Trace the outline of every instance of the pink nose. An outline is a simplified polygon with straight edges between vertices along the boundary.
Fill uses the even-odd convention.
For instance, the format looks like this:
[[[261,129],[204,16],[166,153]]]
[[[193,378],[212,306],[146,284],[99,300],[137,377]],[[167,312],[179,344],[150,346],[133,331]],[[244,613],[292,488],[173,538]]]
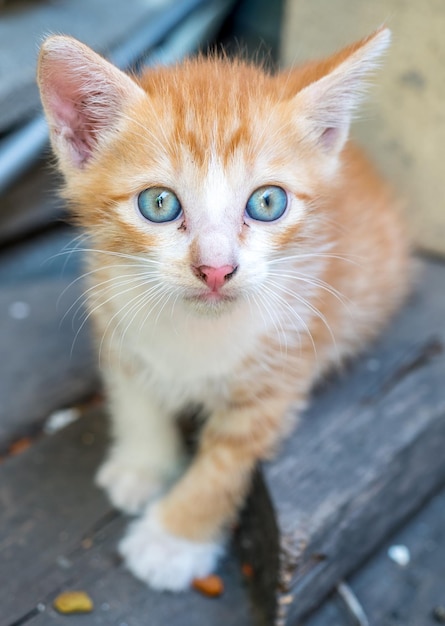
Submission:
[[[211,290],[215,292],[219,290],[234,274],[237,270],[237,266],[227,265],[216,268],[210,266],[202,265],[198,267],[193,267],[193,270],[196,276],[206,283]]]

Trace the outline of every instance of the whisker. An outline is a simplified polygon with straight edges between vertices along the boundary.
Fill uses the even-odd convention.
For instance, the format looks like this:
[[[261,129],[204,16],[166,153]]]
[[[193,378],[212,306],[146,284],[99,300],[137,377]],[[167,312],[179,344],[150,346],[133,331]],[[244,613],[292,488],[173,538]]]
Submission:
[[[50,260],[66,254],[70,254],[72,252],[78,252],[87,253],[102,254],[120,258],[134,260],[141,264],[150,265],[150,264],[157,265],[161,265],[161,262],[147,257],[143,257],[114,251],[109,251],[100,249],[92,248],[77,248],[74,250],[70,250],[62,251],[56,254],[51,256],[48,260]]]
[[[282,336],[286,337],[285,336],[283,328],[281,326],[281,333],[272,314],[264,298],[264,294],[260,293],[252,293],[251,295],[254,301],[258,308],[264,324],[264,325],[267,330],[268,325],[266,320],[263,314],[263,308],[267,313],[274,328],[278,338],[280,349],[280,353],[282,356],[283,352]],[[285,338],[286,351],[287,355],[287,340]],[[256,297],[260,298],[260,304],[258,304]],[[262,306],[263,303],[266,306]]]
[[[354,264],[357,264],[357,260],[364,260],[364,257],[356,255],[351,255],[345,256],[345,255],[326,253],[314,252],[312,253],[300,253],[283,257],[276,258],[268,261],[268,265],[282,263],[291,261],[296,260],[296,261],[309,258],[314,258],[331,259],[335,259],[343,261]]]
[[[136,275],[121,275],[107,280],[92,286],[81,294],[71,306],[65,314],[62,321],[73,307],[83,298],[83,300],[77,308],[73,316],[73,323],[76,318],[80,310],[90,301],[90,308],[102,299],[104,294],[109,291],[114,291],[118,288],[129,285],[137,285],[138,281],[142,285],[151,283],[157,280],[157,277],[154,278],[143,273]],[[125,292],[116,293],[116,296],[125,293],[130,290],[126,290]],[[106,283],[111,283],[107,286],[102,286]],[[93,302],[91,295],[95,298]],[[92,294],[88,292],[95,292]]]
[[[124,305],[117,310],[108,321],[107,325],[102,334],[102,338],[99,347],[99,362],[102,363],[102,359],[101,359],[103,344],[107,337],[108,330],[116,318],[119,318],[113,330],[108,342],[109,352],[110,357],[115,334],[120,325],[124,323],[126,317],[133,311],[133,307],[136,306],[146,298],[148,293],[157,289],[160,285],[154,285],[147,291],[141,293],[137,293],[134,297],[124,303]],[[134,289],[132,286],[131,288],[115,294],[119,296]],[[123,341],[122,336],[121,337],[121,341]],[[126,310],[125,314],[122,313]],[[110,300],[109,298],[106,302]]]
[[[299,323],[308,336],[310,340],[316,358],[318,359],[316,345],[309,327],[302,317],[289,303],[286,299],[281,296],[273,289],[269,288],[267,284],[262,287],[268,292],[270,297],[272,297],[281,309],[283,305],[289,320],[290,319],[292,323],[293,329],[297,334],[298,337],[300,350],[302,345],[299,328],[295,324],[292,318],[296,318]]]
[[[145,293],[141,295],[140,299],[136,301],[134,305],[132,305],[130,310],[119,320],[115,329],[124,323],[126,318],[133,312],[133,315],[131,319],[127,324],[125,328],[121,333],[121,336],[119,350],[119,362],[121,362],[123,345],[125,337],[129,329],[133,324],[136,317],[147,305],[153,298],[156,298],[158,293],[165,291],[165,286],[157,284]],[[142,321],[139,327],[139,335],[142,330],[143,325]],[[112,343],[115,330],[110,341],[110,346]]]
[[[272,289],[266,285],[265,291],[267,294],[269,299],[274,303],[276,308],[280,311],[280,313],[285,315],[287,320],[290,324],[292,332],[296,332],[300,352],[302,347],[301,336],[300,332],[301,328],[310,336],[309,328],[306,324],[304,320],[296,310],[291,307],[289,303]],[[295,317],[300,325],[296,324]]]
[[[119,351],[119,362],[121,362],[123,343],[126,333],[133,323],[138,314],[155,298],[155,302],[151,308],[140,322],[138,334],[140,334],[145,324],[153,309],[159,301],[168,290],[165,285],[158,284],[151,287],[146,293],[138,294],[138,298],[134,298],[130,301],[121,309],[117,312],[120,316],[109,341],[109,348],[110,350],[113,343],[116,330],[124,323],[126,318],[133,313],[133,316],[122,333],[121,336]],[[109,324],[108,324],[103,335],[99,352],[101,353],[102,345],[105,338],[105,335],[108,330]],[[130,309],[122,316],[123,311],[126,307],[130,306]],[[130,305],[135,301],[135,302],[131,307]]]
[[[115,293],[104,301],[102,301],[98,304],[93,306],[89,309],[75,335],[72,346],[71,355],[76,341],[80,333],[90,317],[95,314],[95,313],[100,307],[104,306],[115,298],[121,296],[130,291],[134,290],[134,284],[131,287],[123,291],[119,291],[119,293]],[[114,318],[116,314],[112,317]]]
[[[270,270],[269,275],[280,278],[287,278],[304,282],[314,287],[322,289],[329,293],[348,309],[348,304],[351,304],[351,300],[342,294],[336,289],[321,279],[308,275],[302,274],[296,270],[294,271],[291,270],[286,273],[282,273],[278,270]]]
[[[139,332],[141,332],[142,328],[146,323],[151,314],[156,307],[159,302],[162,298],[164,294],[169,292],[170,290],[164,285],[159,285],[160,289],[159,288],[159,292],[160,293],[153,296],[157,298],[150,308],[146,313],[141,323]],[[157,317],[155,323],[157,323],[158,319]]]
[[[56,305],[59,306],[61,300],[68,290],[73,287],[76,283],[85,279],[95,273],[112,269],[130,268],[133,267],[141,269],[139,264],[118,264],[120,265],[102,266],[84,273],[74,279],[66,286],[58,297]],[[92,286],[80,295],[67,311],[69,312],[79,299],[88,292],[104,284],[117,279],[141,275],[146,276],[147,270],[142,270],[144,271],[137,274],[119,274],[119,276],[114,277],[96,284]]]
[[[271,282],[272,285],[295,299],[308,309],[317,317],[322,321],[329,333],[333,343],[334,347],[338,354],[339,354],[338,348],[335,337],[329,324],[326,318],[322,312],[314,305],[310,303],[307,299],[291,290],[281,285],[277,282]]]
[[[252,320],[255,317],[252,305],[251,298],[252,298],[256,307],[259,311],[266,328],[266,322],[262,312],[262,305],[257,302],[253,293],[246,292],[244,295],[246,298],[249,306],[250,316]],[[258,364],[266,371],[270,372],[271,368],[265,363],[264,358],[260,359]]]

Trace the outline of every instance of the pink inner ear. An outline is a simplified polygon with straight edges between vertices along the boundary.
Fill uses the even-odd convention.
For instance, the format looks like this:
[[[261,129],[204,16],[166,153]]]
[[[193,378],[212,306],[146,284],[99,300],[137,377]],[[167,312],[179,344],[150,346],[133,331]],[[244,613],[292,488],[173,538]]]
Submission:
[[[85,118],[79,110],[79,104],[72,98],[68,91],[65,95],[62,88],[58,93],[54,93],[50,98],[50,105],[55,126],[54,131],[66,145],[70,152],[75,165],[80,166],[87,161],[91,155],[92,149],[92,142],[85,126],[87,120]]]
[[[90,159],[96,146],[99,133],[109,127],[116,113],[118,87],[115,78],[103,61],[92,53],[92,60],[81,50],[70,48],[74,43],[44,55],[39,77],[42,96],[57,151],[79,168]]]
[[[54,91],[50,96],[48,102],[52,115],[53,129],[69,150],[72,159],[75,165],[80,166],[86,162],[91,156],[94,145],[94,139],[95,131],[92,119],[88,119],[88,115],[80,94],[76,93],[74,86],[68,80],[64,83],[62,80],[58,85],[52,85]]]
[[[328,127],[321,133],[320,141],[324,149],[328,151],[332,150],[336,147],[339,137],[340,133],[340,129],[335,127]]]

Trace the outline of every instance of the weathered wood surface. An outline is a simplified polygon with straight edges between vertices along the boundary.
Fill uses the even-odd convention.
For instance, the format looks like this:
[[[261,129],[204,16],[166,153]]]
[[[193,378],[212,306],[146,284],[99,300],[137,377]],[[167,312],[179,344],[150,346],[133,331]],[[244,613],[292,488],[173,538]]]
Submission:
[[[22,625],[43,626],[55,624],[118,626],[143,626],[253,626],[249,605],[239,566],[233,557],[226,560],[219,571],[225,583],[225,594],[217,599],[206,598],[195,592],[180,594],[162,594],[151,591],[127,572],[116,556],[116,545],[128,521],[111,509],[101,492],[93,486],[92,477],[103,454],[106,428],[103,414],[91,413],[61,432],[37,442],[32,448],[0,465],[0,626]],[[83,589],[92,596],[96,608],[92,614],[85,616],[61,616],[52,609],[52,601],[58,593],[68,589]]]
[[[296,433],[286,443],[277,459],[264,468],[263,478],[259,477],[246,514],[241,539],[244,558],[253,564],[256,572],[252,587],[262,622],[271,624],[276,607],[275,589],[280,589],[282,623],[292,624],[315,606],[338,582],[363,561],[391,531],[412,513],[445,479],[445,387],[445,355],[442,348],[445,342],[445,267],[439,263],[424,263],[421,278],[415,294],[375,348],[363,358],[358,360],[339,378],[334,378],[315,394],[315,399]],[[15,284],[4,284],[0,293],[5,305],[22,299],[30,304],[31,315],[25,319],[8,319],[8,331],[1,336],[8,341],[8,359],[2,361],[1,392],[2,407],[11,418],[7,425],[2,416],[3,433],[31,420],[33,410],[54,409],[63,395],[72,399],[97,385],[94,362],[85,337],[81,353],[68,358],[75,332],[70,318],[66,320],[66,338],[62,341],[57,329],[67,306],[57,309],[57,299],[72,271],[68,265],[68,274],[62,282],[35,262],[35,284],[29,281],[29,266],[22,269],[28,280],[21,285],[13,259],[2,263],[3,281],[11,274]],[[42,250],[48,255],[61,247],[59,235]],[[59,460],[49,448],[48,458],[58,476]],[[29,504],[25,498],[21,503],[23,516],[29,515]],[[52,478],[44,478],[48,489],[59,489]],[[48,491],[40,496],[42,511],[47,507]],[[32,267],[34,256],[27,250],[27,264]],[[70,491],[72,486],[68,475],[64,490]],[[62,436],[60,454],[64,454],[65,444]],[[33,471],[24,466],[22,471],[33,476]],[[26,463],[20,458],[13,462],[18,465]],[[38,247],[37,258],[41,259],[42,249]],[[77,292],[70,297],[71,304],[77,296]]]
[[[83,319],[80,313],[76,315],[77,305],[73,306],[84,290],[79,281],[74,282],[80,271],[78,254],[67,255],[64,249],[76,234],[74,230],[66,229],[51,233],[0,254],[0,313],[2,321],[0,332],[0,451],[13,439],[33,431],[52,411],[74,404],[95,392],[99,386],[96,364],[96,357],[92,349],[88,325],[81,329]]]
[[[277,459],[264,468],[264,487],[261,500],[253,498],[244,528],[246,559],[253,561],[256,571],[267,572],[267,585],[260,576],[252,591],[269,616],[265,623],[271,623],[273,604],[277,602],[277,624],[293,625],[320,602],[342,578],[358,567],[394,529],[425,501],[445,480],[445,278],[444,266],[440,263],[424,262],[417,289],[407,306],[372,350],[365,357],[355,363],[338,379],[334,379],[318,392],[297,433],[287,441]],[[281,564],[272,571],[270,565],[276,562],[276,545],[281,545]],[[270,532],[265,536],[263,530],[266,524]]]
[[[360,571],[352,577],[348,583],[362,606],[371,626],[432,626],[439,623],[434,617],[434,609],[445,606],[445,492],[443,489],[436,497],[400,531],[396,533]],[[337,596],[327,602],[305,622],[303,626],[350,626],[352,622],[349,611],[341,599]],[[410,562],[405,566],[398,565],[388,557],[388,549],[394,545],[402,545],[407,547],[410,553]]]
[[[431,261],[422,263],[421,277],[414,296],[383,337],[365,357],[354,362],[340,377],[334,377],[319,389],[297,432],[287,441],[278,457],[259,474],[245,514],[239,541],[242,559],[253,564],[255,575],[251,584],[258,624],[271,626],[279,612],[277,623],[293,626],[362,561],[445,480],[445,351],[445,265]],[[90,460],[90,448],[80,445],[83,423],[40,443],[29,452],[0,466],[0,507],[7,512],[2,521],[0,580],[9,580],[4,603],[0,586],[0,606],[11,606],[5,626],[34,609],[40,601],[46,604],[55,592],[68,583],[90,588],[105,607],[116,597],[116,614],[104,610],[95,615],[99,623],[129,623],[129,606],[153,611],[153,621],[160,614],[165,623],[176,623],[162,611],[173,610],[183,617],[185,609],[169,597],[151,594],[118,567],[110,555],[123,527],[121,517],[115,517],[90,482],[103,440],[102,426],[98,426],[95,436],[98,446]],[[23,384],[23,374],[33,362],[37,377],[48,384],[34,386],[27,405],[37,407],[64,384],[72,390],[73,378],[91,384],[94,367],[75,357],[75,375],[62,369],[65,353],[54,359],[51,345],[45,345],[58,329],[48,310],[57,310],[55,293],[63,289],[54,277],[45,275],[55,294],[45,293],[45,282],[31,253],[20,272],[13,259],[0,263],[3,288],[23,300],[23,286],[41,295],[41,309],[34,308],[36,319],[12,320],[17,329],[8,326],[8,361],[2,361],[2,403],[6,397],[18,420],[25,405],[21,403],[29,381]],[[28,346],[19,358],[23,369],[5,384],[3,380],[20,346]],[[79,549],[80,538],[92,529],[99,529],[94,552]],[[233,610],[247,611],[245,599],[235,595],[242,589],[234,583]],[[31,619],[42,625],[60,619],[50,610]],[[68,570],[53,565],[60,555],[76,562]],[[204,615],[191,594],[190,615]],[[60,248],[59,235],[44,248],[48,252]],[[47,352],[38,361],[37,336]],[[31,269],[36,279],[35,286],[24,280]],[[39,318],[39,334],[26,335]],[[249,624],[248,617],[238,617],[234,624]],[[230,561],[230,581],[237,567]],[[14,276],[15,285],[8,283],[7,276]],[[27,539],[28,526],[34,534]],[[110,614],[115,621],[104,622]],[[22,325],[29,320],[29,330]]]

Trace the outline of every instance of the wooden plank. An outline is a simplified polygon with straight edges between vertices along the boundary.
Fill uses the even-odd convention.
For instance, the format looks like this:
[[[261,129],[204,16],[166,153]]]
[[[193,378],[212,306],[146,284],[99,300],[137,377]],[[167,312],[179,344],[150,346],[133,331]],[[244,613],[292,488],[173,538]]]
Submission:
[[[240,569],[233,557],[226,560],[219,571],[225,582],[225,594],[217,599],[206,598],[195,592],[179,594],[162,594],[151,591],[126,571],[116,556],[115,547],[128,521],[112,510],[101,493],[93,486],[92,477],[103,454],[106,429],[103,413],[97,412],[86,416],[63,431],[41,440],[26,452],[0,465],[0,508],[2,512],[2,523],[0,529],[0,607],[0,626],[66,624],[67,617],[58,615],[51,607],[52,601],[60,591],[73,588],[86,590],[94,600],[96,608],[90,616],[71,616],[68,621],[74,626],[85,624],[117,625],[186,626],[249,626],[253,624],[246,592],[242,583]]]
[[[434,610],[439,606],[445,607],[444,585],[445,575],[445,490],[441,490],[401,531],[396,533],[360,571],[351,578],[349,584],[360,603],[370,623],[380,626],[415,626],[438,623],[434,618]],[[305,622],[303,626],[325,626],[330,623],[339,626],[350,626],[347,607],[337,597],[328,601]],[[405,566],[398,565],[388,557],[388,549],[394,545],[401,545],[408,548],[410,555],[410,562]]]
[[[413,297],[382,338],[368,354],[318,392],[299,429],[285,444],[277,459],[264,467],[265,488],[261,498],[253,498],[245,517],[243,554],[259,572],[268,571],[268,564],[275,562],[277,544],[281,551],[280,566],[268,573],[268,586],[260,577],[254,582],[253,593],[271,622],[271,608],[276,604],[276,624],[294,624],[318,604],[335,585],[358,565],[445,480],[445,352],[445,268],[441,263],[429,262],[423,264],[421,277]]]
[[[78,255],[68,257],[64,254],[51,258],[61,252],[76,233],[68,229],[49,234],[2,254],[0,265],[0,310],[2,317],[0,336],[0,349],[2,356],[0,367],[0,449],[4,447],[14,438],[33,430],[54,410],[71,405],[89,396],[99,388],[95,354],[91,346],[88,324],[81,331],[82,315],[74,316],[77,305],[70,309],[84,289],[79,282],[74,282],[80,271]]]
[[[416,292],[407,307],[376,346],[338,379],[333,379],[319,391],[299,430],[286,443],[278,459],[264,468],[264,477],[258,475],[240,534],[240,548],[243,560],[252,563],[255,574],[252,585],[258,608],[259,623],[272,624],[278,603],[282,614],[277,623],[292,624],[311,609],[343,578],[353,569],[445,479],[445,395],[444,391],[445,357],[442,347],[445,343],[445,270],[441,263],[423,263],[423,273]],[[24,497],[21,513],[14,513],[19,530],[26,529],[26,519],[40,519],[49,510],[52,518],[60,518],[60,510],[51,509],[49,490],[70,492],[72,478],[65,472],[63,485],[56,481],[64,476],[40,475],[38,484],[29,483],[29,490],[39,492],[40,481],[46,488],[40,494],[40,510]],[[43,560],[43,565],[34,576],[44,586],[29,605],[31,612],[39,600],[50,596],[56,585],[42,574],[49,566],[43,557],[28,551],[29,546],[42,545],[41,538],[27,542],[21,560]],[[15,480],[2,474],[0,497],[6,511],[14,498],[4,487]],[[110,528],[110,547],[121,530],[120,522],[106,518],[106,526]],[[82,523],[100,524],[101,516],[94,508],[89,519],[81,506]],[[11,345],[25,344],[30,339],[22,327]],[[40,333],[40,340],[54,332],[54,324],[50,322]],[[40,282],[35,285],[46,305],[49,299]],[[60,361],[43,360],[60,375]],[[80,560],[76,581],[82,582],[86,575]],[[46,524],[51,533],[42,540],[44,545],[57,534]],[[9,389],[18,389],[23,378],[18,376]],[[105,563],[100,577],[114,580],[114,575],[106,573]],[[77,470],[79,450],[69,463]],[[79,524],[72,509],[73,525]],[[67,524],[62,514],[60,529]],[[27,579],[23,584],[31,589],[32,585]],[[24,579],[15,571],[18,583]],[[60,467],[56,458],[53,467]],[[16,546],[21,542],[16,534]]]

